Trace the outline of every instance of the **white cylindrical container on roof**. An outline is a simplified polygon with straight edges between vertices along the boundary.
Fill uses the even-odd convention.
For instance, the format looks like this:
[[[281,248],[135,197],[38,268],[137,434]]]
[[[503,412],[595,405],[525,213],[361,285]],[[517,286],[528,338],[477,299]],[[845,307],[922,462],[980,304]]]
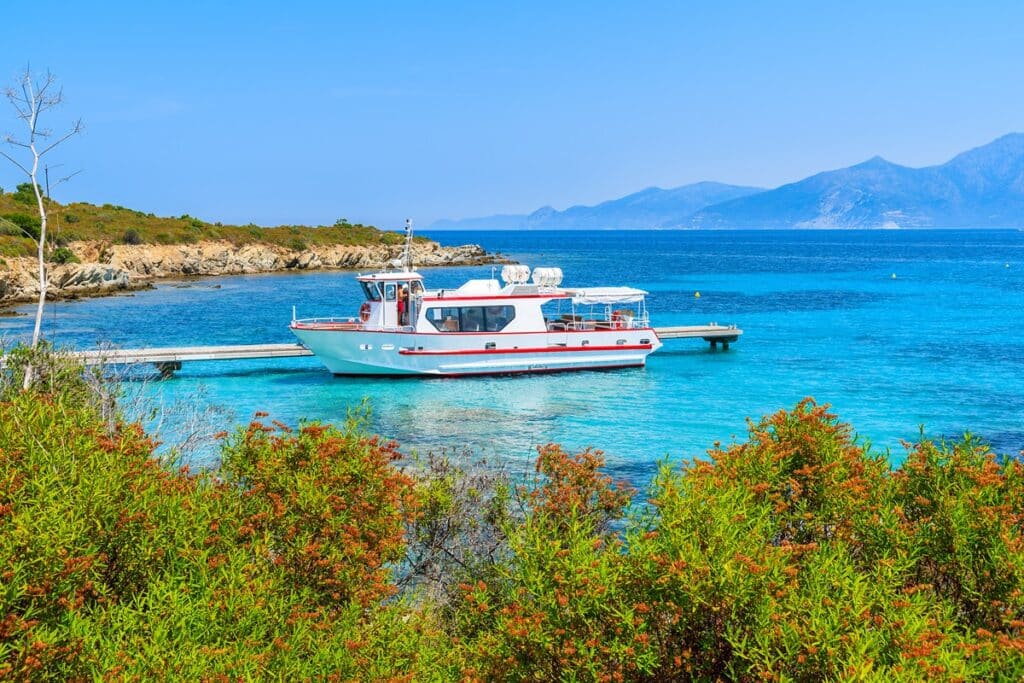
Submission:
[[[521,264],[510,264],[502,267],[501,276],[503,281],[508,284],[521,284],[525,283],[529,280],[531,273],[530,266]]]
[[[533,283],[539,286],[556,287],[561,284],[563,277],[562,269],[555,267],[546,267],[544,268],[536,268],[533,272]]]

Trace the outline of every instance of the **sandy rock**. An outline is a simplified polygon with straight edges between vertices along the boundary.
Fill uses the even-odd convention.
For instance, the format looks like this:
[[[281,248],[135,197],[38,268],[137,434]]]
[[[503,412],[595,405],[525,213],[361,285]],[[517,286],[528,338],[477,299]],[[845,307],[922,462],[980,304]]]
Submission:
[[[299,251],[268,244],[249,244],[237,247],[226,241],[207,241],[188,245],[113,245],[103,242],[78,242],[68,245],[83,263],[49,266],[50,296],[56,298],[79,295],[99,295],[116,290],[145,288],[153,279],[189,276],[206,276],[276,272],[292,270],[346,269],[367,271],[382,268],[402,255],[403,245],[317,246]],[[429,267],[508,262],[488,253],[478,245],[445,247],[433,242],[415,242],[411,250],[415,266]],[[28,257],[8,260],[8,267],[0,270],[0,306],[30,300],[38,295],[35,261]]]

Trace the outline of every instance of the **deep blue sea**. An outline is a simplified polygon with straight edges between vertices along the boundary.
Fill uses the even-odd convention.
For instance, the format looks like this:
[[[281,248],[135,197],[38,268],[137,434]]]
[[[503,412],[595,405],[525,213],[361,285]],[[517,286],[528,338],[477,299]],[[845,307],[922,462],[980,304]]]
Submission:
[[[591,445],[603,449],[615,474],[643,482],[659,459],[700,456],[715,442],[745,437],[745,419],[789,407],[807,395],[828,403],[861,435],[898,461],[904,456],[900,441],[916,439],[921,428],[932,437],[956,436],[969,429],[987,439],[998,452],[1015,454],[1024,448],[1024,231],[671,231],[429,232],[444,244],[475,242],[532,266],[561,266],[567,286],[628,285],[649,290],[648,306],[654,326],[735,323],[746,333],[729,351],[712,351],[700,340],[669,340],[644,369],[514,377],[417,380],[335,378],[312,359],[187,364],[172,380],[145,382],[144,391],[161,405],[206,403],[223,408],[232,422],[246,423],[257,409],[289,424],[305,418],[337,422],[366,398],[372,412],[370,427],[413,450],[469,447],[475,454],[509,461],[513,468],[526,468],[538,444],[558,441],[573,449]],[[212,278],[160,283],[153,291],[50,305],[44,333],[59,344],[84,348],[105,340],[121,347],[279,342],[294,341],[287,328],[293,304],[301,317],[356,314],[361,298],[352,273],[322,272]],[[490,277],[491,267],[424,270],[429,287],[456,287],[468,278]],[[0,332],[8,341],[28,336],[31,317],[0,318]],[[173,440],[173,426],[164,426],[166,439]]]

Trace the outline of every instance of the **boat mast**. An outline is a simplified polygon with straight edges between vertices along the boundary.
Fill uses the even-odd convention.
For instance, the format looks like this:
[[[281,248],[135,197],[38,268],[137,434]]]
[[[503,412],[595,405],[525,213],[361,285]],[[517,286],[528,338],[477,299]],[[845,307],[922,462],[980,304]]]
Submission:
[[[413,224],[411,219],[406,219],[405,224],[405,232],[406,240],[402,258],[404,270],[404,272],[412,272],[412,266],[411,247],[413,232]]]

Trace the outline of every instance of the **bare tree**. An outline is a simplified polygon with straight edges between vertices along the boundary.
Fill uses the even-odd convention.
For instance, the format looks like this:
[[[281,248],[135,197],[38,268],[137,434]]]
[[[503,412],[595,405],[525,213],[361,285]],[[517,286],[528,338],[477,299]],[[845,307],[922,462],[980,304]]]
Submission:
[[[19,137],[9,134],[4,136],[3,142],[17,151],[13,155],[0,150],[0,154],[22,171],[29,179],[35,194],[40,220],[40,228],[38,237],[25,230],[26,234],[35,241],[37,249],[39,295],[32,341],[32,349],[38,346],[48,284],[45,256],[47,232],[47,206],[38,179],[40,160],[56,147],[82,130],[81,121],[77,121],[63,134],[55,136],[52,131],[40,126],[40,116],[62,103],[62,90],[56,86],[56,78],[49,72],[42,76],[34,76],[28,67],[15,86],[7,89],[4,94],[28,129],[27,137]],[[28,388],[32,381],[32,366],[27,366],[24,379],[24,389]]]

